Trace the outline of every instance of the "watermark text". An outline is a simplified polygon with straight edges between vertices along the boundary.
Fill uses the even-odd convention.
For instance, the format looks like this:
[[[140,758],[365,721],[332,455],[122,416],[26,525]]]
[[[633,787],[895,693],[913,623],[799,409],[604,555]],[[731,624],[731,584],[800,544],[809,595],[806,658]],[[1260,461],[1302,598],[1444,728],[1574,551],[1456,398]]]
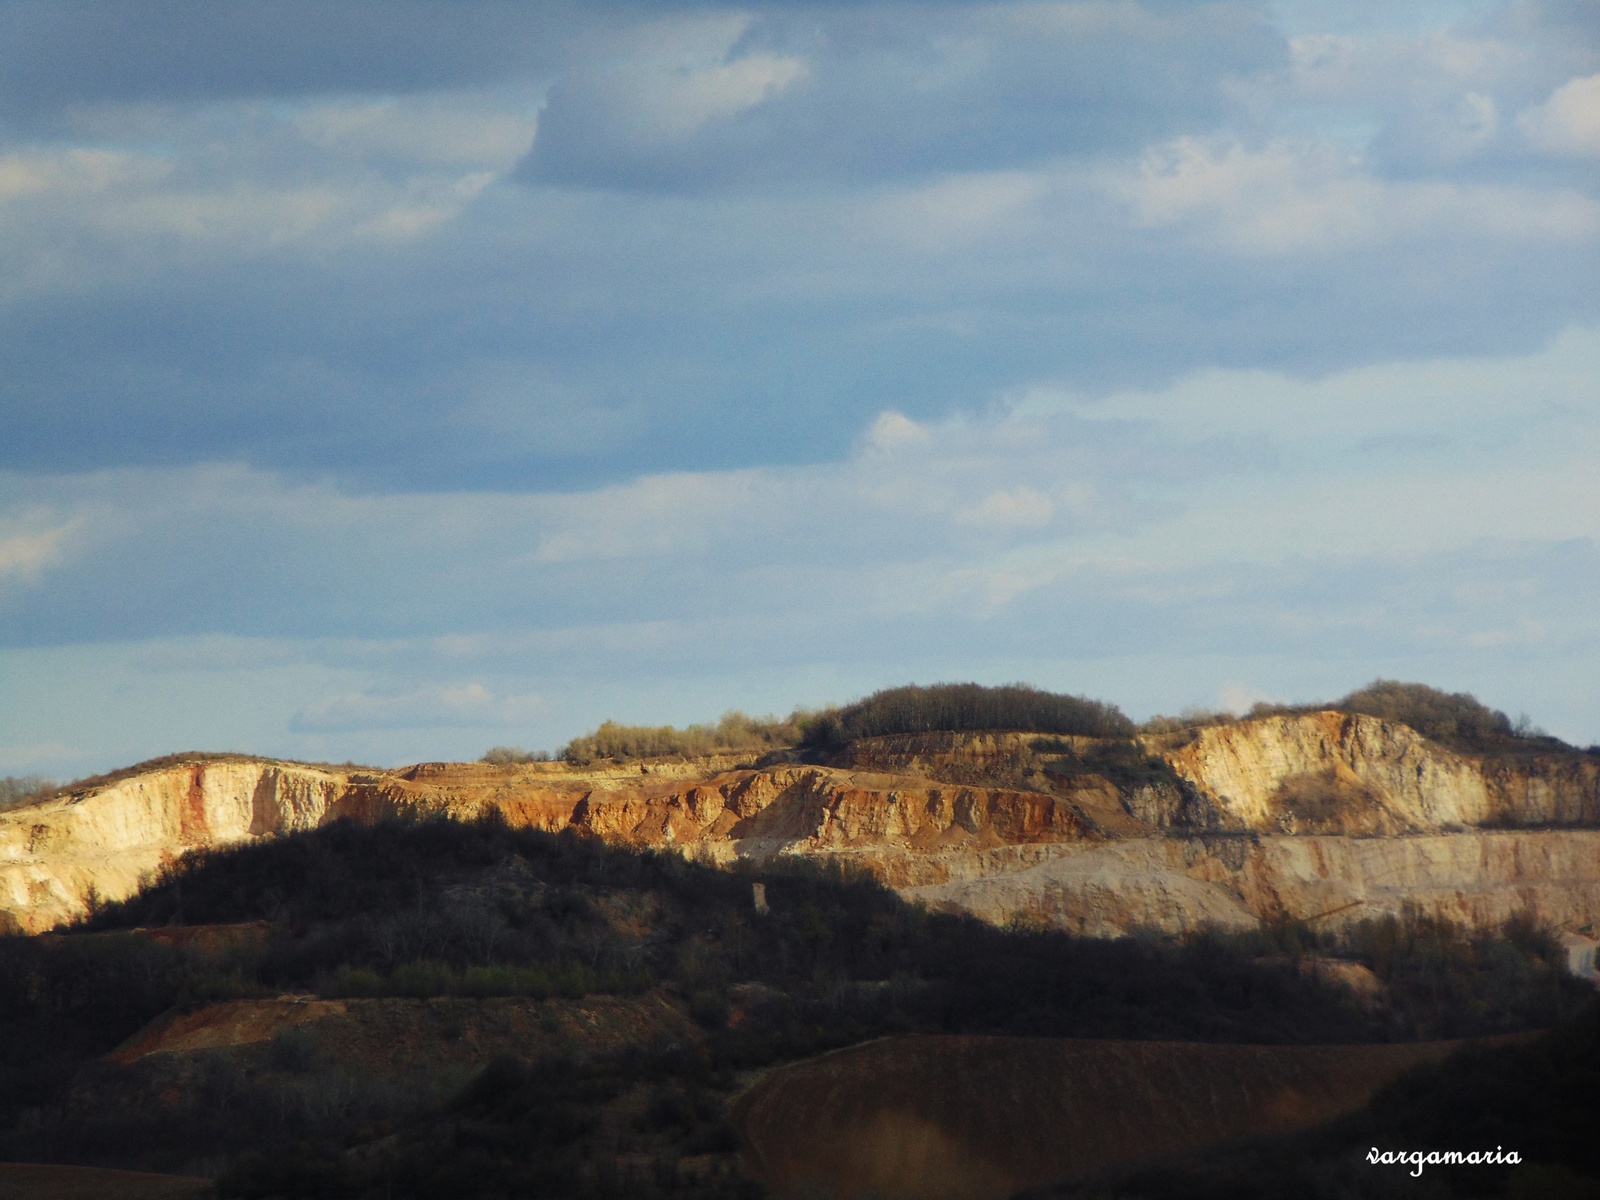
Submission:
[[[1415,1169],[1409,1173],[1414,1177],[1421,1176],[1425,1165],[1515,1165],[1521,1162],[1520,1154],[1516,1150],[1507,1151],[1498,1145],[1493,1151],[1385,1151],[1373,1146],[1367,1156],[1367,1161],[1373,1164],[1398,1165],[1414,1165]]]

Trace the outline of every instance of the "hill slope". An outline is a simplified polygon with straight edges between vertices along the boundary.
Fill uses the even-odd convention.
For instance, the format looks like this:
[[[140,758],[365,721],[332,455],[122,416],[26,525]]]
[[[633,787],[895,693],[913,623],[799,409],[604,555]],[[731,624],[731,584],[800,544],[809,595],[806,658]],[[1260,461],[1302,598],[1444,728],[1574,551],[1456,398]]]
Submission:
[[[862,739],[819,762],[741,763],[737,756],[635,763],[424,764],[391,772],[349,772],[267,760],[189,757],[0,815],[0,920],[33,932],[76,918],[96,902],[128,896],[141,878],[188,850],[312,827],[345,816],[369,822],[390,815],[501,813],[511,824],[550,830],[568,828],[627,845],[666,847],[713,861],[792,855],[858,864],[910,896],[1002,921],[1020,916],[1090,933],[1115,934],[1143,924],[1175,932],[1208,923],[1241,928],[1284,917],[1343,925],[1410,905],[1461,921],[1494,923],[1524,909],[1577,929],[1600,920],[1600,758],[1570,750],[1470,756],[1379,717],[1329,711],[1281,715],[1134,739],[1031,734],[938,733]]]

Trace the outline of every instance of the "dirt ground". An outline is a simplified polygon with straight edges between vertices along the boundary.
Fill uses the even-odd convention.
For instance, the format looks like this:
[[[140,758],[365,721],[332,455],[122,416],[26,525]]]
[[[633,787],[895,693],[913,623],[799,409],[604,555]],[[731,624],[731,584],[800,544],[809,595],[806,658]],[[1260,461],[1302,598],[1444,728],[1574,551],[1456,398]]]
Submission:
[[[999,1200],[1017,1191],[1096,1170],[1244,1137],[1266,1136],[1308,1128],[1362,1107],[1381,1086],[1412,1066],[1444,1058],[1459,1042],[1334,1046],[1262,1046],[1098,1040],[912,1036],[887,1038],[777,1069],[737,1099],[732,1116],[746,1143],[745,1166],[780,1198],[814,1195],[877,1197],[881,1200]]]
[[[627,1045],[691,1040],[701,1036],[695,1026],[661,997],[653,994],[635,997],[593,996],[578,1000],[485,999],[440,998],[425,1000],[398,998],[321,1000],[310,997],[231,1001],[184,1013],[168,1013],[146,1027],[108,1057],[125,1065],[163,1052],[178,1054],[267,1043],[292,1026],[305,1026],[314,1036],[320,1054],[352,1070],[390,1072],[422,1066],[478,1065],[502,1053],[530,1058],[561,1046],[591,1051],[615,1050]]]
[[[176,1176],[100,1169],[87,1167],[0,1163],[0,1196],[7,1200],[201,1200],[213,1194],[210,1180]]]

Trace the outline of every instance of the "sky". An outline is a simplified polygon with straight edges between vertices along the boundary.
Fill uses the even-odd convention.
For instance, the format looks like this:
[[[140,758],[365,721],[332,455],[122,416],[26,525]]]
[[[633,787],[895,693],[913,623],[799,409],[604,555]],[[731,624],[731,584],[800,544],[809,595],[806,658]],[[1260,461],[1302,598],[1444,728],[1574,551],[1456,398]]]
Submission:
[[[0,6],[0,773],[75,777],[194,748],[378,765],[477,757],[494,744],[551,749],[607,720],[678,724],[840,702],[910,681],[1026,682],[1118,703],[1130,716],[1335,698],[1382,676],[1464,691],[1582,746],[1600,741],[1600,13],[1594,0],[1117,0],[696,4],[671,0],[255,0],[11,0]]]

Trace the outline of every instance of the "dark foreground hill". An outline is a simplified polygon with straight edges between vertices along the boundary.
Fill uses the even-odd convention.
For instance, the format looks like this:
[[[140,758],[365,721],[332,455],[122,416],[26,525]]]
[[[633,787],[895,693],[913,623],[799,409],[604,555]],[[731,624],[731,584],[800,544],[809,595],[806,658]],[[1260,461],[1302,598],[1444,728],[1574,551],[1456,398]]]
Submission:
[[[193,854],[124,903],[106,905],[65,935],[0,938],[0,1157],[216,1177],[222,1197],[719,1197],[760,1193],[741,1168],[727,1104],[764,1070],[887,1035],[1100,1038],[1303,1046],[1503,1033],[1553,1024],[1578,1010],[1588,992],[1563,974],[1560,949],[1530,923],[1471,937],[1435,921],[1377,923],[1339,946],[1292,925],[1251,935],[1085,940],[1054,930],[1002,927],[910,905],[876,881],[798,860],[720,870],[672,854],[616,848],[591,837],[511,828],[494,816],[481,820],[338,822],[304,833]],[[1314,964],[1321,954],[1362,956],[1381,993],[1360,998]]]
[[[1417,1068],[1386,1087],[1364,1109],[1311,1131],[1279,1138],[1257,1138],[1028,1192],[1026,1200],[1297,1200],[1353,1200],[1370,1197],[1424,1197],[1433,1200],[1500,1196],[1515,1200],[1592,1200],[1600,1195],[1595,1129],[1600,1125],[1600,1008],[1592,1007],[1580,1017],[1537,1038],[1517,1044],[1468,1046],[1446,1061]]]

